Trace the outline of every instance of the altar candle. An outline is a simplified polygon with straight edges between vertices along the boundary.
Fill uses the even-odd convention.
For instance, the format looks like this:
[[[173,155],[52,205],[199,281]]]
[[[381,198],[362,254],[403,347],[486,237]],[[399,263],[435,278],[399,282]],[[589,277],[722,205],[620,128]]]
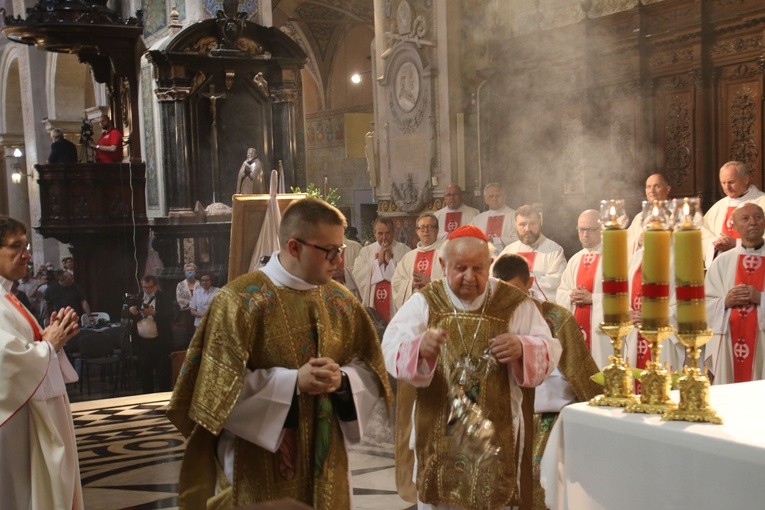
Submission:
[[[603,289],[603,303],[604,323],[621,323],[629,320],[628,274],[627,239],[627,230],[622,228],[605,228],[602,233],[603,252],[602,257]]]
[[[671,233],[667,230],[646,230],[643,235],[643,243],[644,249],[642,263],[642,326],[650,330],[669,325],[670,237]]]
[[[707,328],[705,304],[704,283],[704,267],[701,230],[696,229],[678,229],[674,235],[675,273],[677,304],[677,310],[678,332],[702,331]]]

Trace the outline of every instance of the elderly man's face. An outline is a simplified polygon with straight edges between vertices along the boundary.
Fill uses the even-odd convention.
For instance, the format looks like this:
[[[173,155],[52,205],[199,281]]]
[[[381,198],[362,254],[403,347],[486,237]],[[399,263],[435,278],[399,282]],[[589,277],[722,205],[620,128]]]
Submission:
[[[437,240],[438,228],[437,220],[431,217],[427,216],[418,220],[416,227],[416,232],[419,239],[423,246],[428,246],[432,244]]]
[[[719,174],[720,183],[723,191],[729,198],[737,198],[743,195],[748,189],[750,183],[749,180],[749,175],[740,176],[733,165],[722,167]]]
[[[504,195],[502,189],[498,187],[488,187],[484,193],[484,200],[486,204],[490,210],[497,210],[503,207],[505,203]]]
[[[444,204],[451,209],[455,209],[459,208],[462,204],[462,191],[458,186],[454,185],[450,185],[445,189],[444,198]]]
[[[746,204],[735,210],[733,214],[733,228],[741,235],[742,241],[750,245],[755,245],[760,243],[765,233],[765,216],[761,208],[753,204]]]
[[[462,300],[468,302],[475,299],[485,291],[489,276],[489,270],[491,262],[487,243],[477,238],[465,237],[448,241],[441,262],[450,289]]]
[[[393,229],[384,223],[380,222],[377,222],[374,227],[374,233],[376,241],[382,246],[388,246],[392,244],[394,234]]]
[[[648,177],[645,184],[645,189],[646,199],[650,201],[657,200],[667,200],[671,188],[659,174],[655,174]]]

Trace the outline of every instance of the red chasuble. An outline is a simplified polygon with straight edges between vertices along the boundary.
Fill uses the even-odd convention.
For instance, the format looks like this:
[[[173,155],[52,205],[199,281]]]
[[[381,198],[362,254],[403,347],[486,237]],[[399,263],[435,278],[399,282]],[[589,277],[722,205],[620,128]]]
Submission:
[[[589,253],[582,256],[579,265],[576,277],[576,287],[579,289],[585,289],[591,292],[593,291],[595,278],[600,258],[600,253]],[[592,304],[578,304],[575,309],[574,314],[576,320],[582,330],[588,350],[591,350],[591,322]]]
[[[733,229],[732,213],[738,206],[729,206],[726,212],[725,220],[722,227],[722,234],[726,235],[735,239],[739,239],[741,237],[739,233]]]
[[[632,311],[641,311],[642,307],[642,263],[633,276],[630,301]],[[651,358],[651,354],[650,345],[646,338],[641,335],[638,329],[637,340],[637,350],[635,364],[636,368],[645,369],[647,363]],[[635,381],[635,393],[639,395],[641,387],[639,381]]]
[[[460,211],[456,211],[452,212],[447,212],[445,219],[445,225],[444,227],[447,234],[452,232],[461,226],[462,212]]]
[[[734,382],[747,382],[752,380],[755,349],[759,331],[758,316],[758,306],[753,304],[746,306],[732,308],[729,321],[733,358]],[[735,285],[745,284],[753,286],[762,292],[765,279],[765,267],[762,256],[739,254],[736,270]]]
[[[496,237],[501,237],[505,215],[499,215],[497,216],[492,216],[488,217],[487,224],[486,234],[489,239]]]
[[[427,251],[417,251],[416,256],[414,263],[413,270],[423,274],[430,278],[431,276],[433,261],[435,250],[431,250]],[[421,286],[414,288],[421,288]]]

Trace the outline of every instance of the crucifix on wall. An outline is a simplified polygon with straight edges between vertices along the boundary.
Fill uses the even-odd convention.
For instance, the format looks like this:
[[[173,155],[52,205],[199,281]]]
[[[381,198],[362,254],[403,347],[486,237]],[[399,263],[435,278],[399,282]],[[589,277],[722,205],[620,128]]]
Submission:
[[[218,139],[217,116],[217,101],[227,98],[225,93],[215,93],[215,85],[211,84],[208,93],[201,93],[201,96],[210,99],[211,127],[211,166],[212,188],[213,202],[220,202],[220,183],[219,178],[220,174],[218,149],[219,149]]]

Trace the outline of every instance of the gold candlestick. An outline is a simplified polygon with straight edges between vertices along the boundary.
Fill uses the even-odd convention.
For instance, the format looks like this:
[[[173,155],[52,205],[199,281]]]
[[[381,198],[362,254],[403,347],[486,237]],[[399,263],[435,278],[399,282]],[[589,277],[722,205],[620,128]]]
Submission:
[[[604,406],[623,407],[637,402],[637,397],[632,393],[633,379],[631,371],[624,361],[622,353],[623,338],[632,330],[633,326],[631,322],[624,322],[620,324],[613,324],[601,323],[600,327],[603,332],[610,337],[614,354],[608,357],[610,362],[603,370],[605,380],[604,393],[593,398],[589,401],[589,405],[596,406]]]
[[[640,334],[650,342],[651,359],[647,364],[646,369],[642,371],[640,378],[641,386],[640,402],[627,405],[625,411],[632,413],[662,414],[677,407],[675,403],[670,400],[669,395],[671,387],[671,379],[670,374],[660,362],[660,355],[662,347],[661,343],[672,335],[674,329],[670,326],[653,329],[646,329],[640,328]]]
[[[707,329],[702,331],[679,331],[677,336],[686,347],[689,363],[684,369],[684,375],[679,379],[680,401],[677,409],[667,411],[661,419],[669,421],[680,421],[703,422],[721,424],[722,420],[712,408],[709,403],[709,391],[710,383],[708,377],[698,369],[698,363],[701,347],[708,342],[712,335],[711,330]]]

